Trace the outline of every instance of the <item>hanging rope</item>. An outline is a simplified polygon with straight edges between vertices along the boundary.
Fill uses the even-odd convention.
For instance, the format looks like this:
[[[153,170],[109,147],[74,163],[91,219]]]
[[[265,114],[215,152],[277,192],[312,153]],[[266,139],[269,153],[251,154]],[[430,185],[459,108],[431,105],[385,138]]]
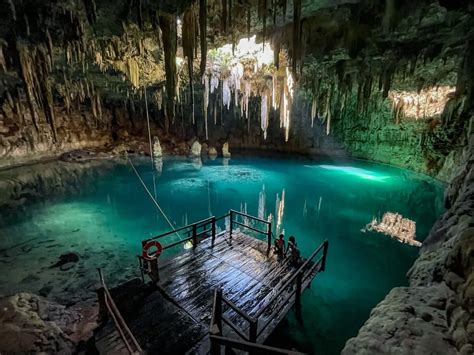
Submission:
[[[127,159],[135,173],[144,188],[156,206],[163,216],[180,240],[182,240],[181,236],[176,231],[174,227],[171,222],[162,209],[152,194],[149,190],[141,177],[130,159],[127,154]]]
[[[152,167],[154,166],[153,157],[153,150],[151,137],[150,124],[148,108],[147,99],[146,86],[144,86],[145,105],[146,110],[146,114],[148,130],[149,141],[150,149],[150,154]]]

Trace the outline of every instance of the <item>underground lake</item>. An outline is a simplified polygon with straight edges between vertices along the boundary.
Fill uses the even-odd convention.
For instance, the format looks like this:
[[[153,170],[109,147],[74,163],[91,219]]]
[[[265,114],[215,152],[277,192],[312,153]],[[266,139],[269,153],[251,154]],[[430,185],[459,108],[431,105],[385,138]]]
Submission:
[[[247,157],[207,160],[184,158],[164,158],[151,163],[149,158],[135,157],[133,163],[145,183],[158,202],[174,228],[211,216],[222,216],[232,209],[271,220],[274,234],[294,235],[303,256],[307,256],[326,239],[330,242],[326,270],[318,276],[303,295],[301,315],[289,314],[267,342],[272,345],[313,353],[335,354],[340,352],[349,337],[355,336],[373,308],[393,287],[407,284],[406,273],[417,256],[419,249],[373,231],[363,231],[373,218],[380,219],[387,212],[397,213],[415,223],[417,240],[422,241],[443,209],[443,184],[423,175],[385,165],[358,161],[326,161],[284,157],[279,159]],[[35,293],[66,305],[96,301],[97,269],[102,267],[110,285],[116,285],[139,275],[137,257],[141,250],[141,240],[170,230],[169,224],[157,209],[125,159],[115,159],[80,163],[50,162],[6,170],[0,173],[2,193],[6,199],[7,189],[17,185],[22,186],[22,194],[0,211],[0,294],[7,295],[25,291]],[[74,251],[79,257],[79,261],[52,268],[60,255]]]

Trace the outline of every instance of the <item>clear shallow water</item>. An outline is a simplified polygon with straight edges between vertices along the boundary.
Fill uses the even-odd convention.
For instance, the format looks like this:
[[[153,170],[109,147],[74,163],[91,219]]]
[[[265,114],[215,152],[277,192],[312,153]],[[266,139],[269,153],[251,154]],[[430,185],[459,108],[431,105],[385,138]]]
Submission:
[[[336,163],[298,159],[235,158],[228,160],[205,161],[182,159],[164,159],[161,172],[153,170],[148,159],[134,159],[136,166],[151,191],[155,191],[161,206],[176,227],[213,215],[222,216],[231,208],[267,218],[271,213],[279,231],[295,235],[303,255],[309,255],[325,238],[330,242],[326,272],[319,275],[303,296],[302,319],[297,321],[293,313],[282,323],[270,340],[270,344],[312,353],[327,354],[339,353],[348,338],[356,335],[359,328],[368,317],[372,307],[380,301],[392,287],[406,284],[405,274],[417,255],[418,249],[398,242],[378,233],[362,233],[361,229],[375,217],[380,217],[386,212],[396,212],[416,222],[418,240],[423,240],[442,209],[442,186],[426,177],[392,167],[362,162]],[[0,226],[0,294],[28,291],[40,293],[64,303],[73,303],[92,296],[97,278],[95,268],[104,267],[111,283],[121,282],[135,275],[141,239],[169,230],[169,226],[156,209],[129,166],[119,163],[97,179],[82,186],[81,195],[69,196],[29,207],[23,219]],[[61,253],[70,250],[78,252],[82,258],[77,265],[66,271],[51,267]]]

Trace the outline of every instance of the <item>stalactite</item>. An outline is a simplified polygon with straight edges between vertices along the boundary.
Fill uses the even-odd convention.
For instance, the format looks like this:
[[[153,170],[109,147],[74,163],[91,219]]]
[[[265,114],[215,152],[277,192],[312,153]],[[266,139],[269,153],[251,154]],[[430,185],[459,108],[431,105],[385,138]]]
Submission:
[[[317,114],[317,101],[316,97],[313,97],[312,101],[311,114],[311,127],[314,127],[314,119],[316,118]]]
[[[202,79],[202,83],[204,87],[203,98],[204,121],[205,125],[205,131],[206,141],[208,138],[208,116],[209,94],[209,79],[207,75],[203,75]]]
[[[263,47],[265,47],[266,30],[267,14],[267,0],[261,0],[262,2],[262,8],[263,26]]]
[[[221,6],[222,12],[221,16],[222,26],[222,30],[224,34],[227,34],[227,21],[228,17],[227,12],[227,0],[221,0]]]
[[[7,67],[5,57],[3,51],[3,47],[5,46],[6,48],[6,42],[0,40],[0,71],[4,71],[5,72],[7,71]]]
[[[249,40],[251,36],[251,7],[252,6],[248,5],[247,10],[247,34]]]
[[[199,22],[200,42],[201,54],[200,73],[201,77],[204,73],[206,68],[207,56],[207,0],[200,0],[199,5]]]
[[[301,58],[301,0],[294,0],[293,3],[293,36],[292,59],[292,72],[295,76],[297,72],[297,64]]]
[[[38,121],[39,117],[38,116],[37,103],[35,99],[34,88],[33,67],[28,49],[26,45],[17,42],[17,50],[18,50],[21,68],[21,72],[22,78],[24,83],[26,96],[33,124],[36,130],[39,131]]]
[[[174,104],[176,93],[176,77],[177,73],[176,64],[176,50],[177,40],[176,17],[175,15],[163,14],[159,16],[160,27],[162,34],[163,47],[165,60],[166,88],[166,94],[167,100],[166,111],[165,130],[168,134],[169,126],[169,119],[174,120],[175,110]]]
[[[196,29],[196,20],[194,8],[194,5],[192,5],[186,9],[183,16],[182,36],[183,50],[183,54],[187,59],[189,82],[190,94],[192,123],[195,124],[194,99],[193,72],[193,62],[195,50],[194,45],[195,47]]]
[[[262,94],[261,97],[261,116],[260,114],[261,120],[261,128],[263,132],[264,136],[264,140],[266,140],[267,136],[268,120],[269,112],[268,103],[268,99],[267,94]]]
[[[223,106],[226,106],[228,110],[230,108],[231,100],[231,91],[229,85],[229,81],[228,79],[224,79],[223,81],[222,79],[222,102]]]

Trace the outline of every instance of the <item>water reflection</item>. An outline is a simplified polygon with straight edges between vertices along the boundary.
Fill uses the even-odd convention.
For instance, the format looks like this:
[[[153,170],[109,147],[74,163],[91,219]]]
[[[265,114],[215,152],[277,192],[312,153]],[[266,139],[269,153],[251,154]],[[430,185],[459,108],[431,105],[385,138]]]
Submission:
[[[375,217],[362,231],[364,232],[369,231],[373,231],[385,234],[396,239],[401,242],[420,247],[421,243],[415,239],[416,235],[416,222],[407,218],[405,218],[401,215],[397,213],[389,212],[385,212],[380,222]]]

